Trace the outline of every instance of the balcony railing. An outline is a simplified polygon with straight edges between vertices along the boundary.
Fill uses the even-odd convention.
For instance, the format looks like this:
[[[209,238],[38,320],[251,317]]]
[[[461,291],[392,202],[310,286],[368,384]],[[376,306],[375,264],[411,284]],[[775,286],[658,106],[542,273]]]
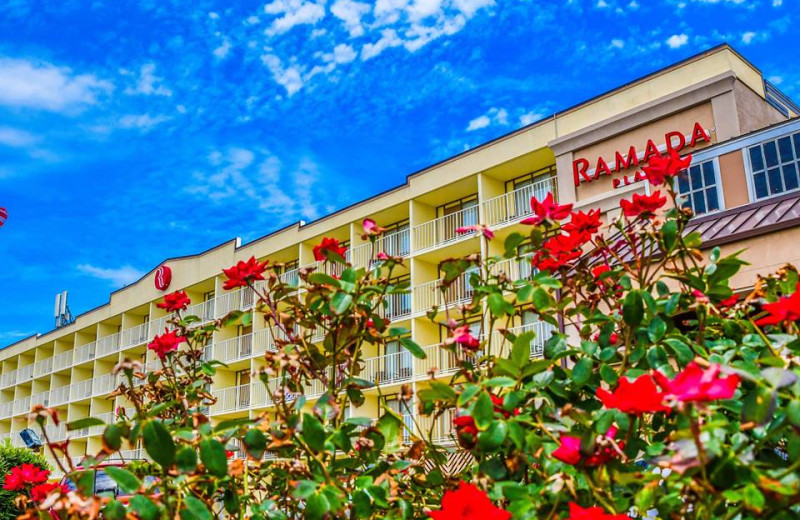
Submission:
[[[63,370],[63,369],[71,367],[73,364],[73,360],[74,350],[70,350],[57,354],[53,356],[53,371]]]
[[[18,415],[25,414],[29,413],[31,409],[31,400],[30,396],[26,397],[23,397],[14,401],[14,412],[13,410],[14,415]]]
[[[121,348],[126,348],[142,344],[148,341],[149,322],[146,322],[139,325],[126,329],[121,332],[121,340],[120,338]]]
[[[249,334],[214,343],[213,357],[217,360],[225,363],[248,358],[253,355],[253,334]]]
[[[77,382],[71,385],[70,395],[70,399],[73,401],[84,399],[86,399],[92,396],[92,391],[93,381],[91,378],[86,380]]]
[[[15,384],[17,380],[17,370],[15,369],[1,375],[0,378],[0,387],[4,387],[11,386]]]
[[[18,381],[23,382],[28,381],[33,378],[33,374],[34,368],[33,364],[29,364],[18,368],[17,373],[17,377]]]
[[[94,396],[103,396],[111,392],[116,387],[117,377],[111,374],[106,374],[95,378],[93,383],[92,394]]]
[[[214,310],[216,317],[220,317],[237,310],[246,310],[253,306],[255,299],[255,292],[249,287],[245,287],[240,289],[223,294],[215,299]]]
[[[531,357],[542,357],[544,354],[544,345],[550,338],[552,334],[557,329],[552,325],[542,321],[538,321],[533,323],[517,326],[508,330],[516,335],[531,331],[535,333],[534,339],[531,340],[530,351],[531,349]],[[495,350],[496,355],[500,353],[500,349],[502,344],[507,341],[500,332],[494,330],[493,335],[492,345]]]
[[[97,356],[103,356],[111,354],[119,351],[120,347],[120,334],[116,333],[111,335],[100,338],[97,341]]]
[[[52,371],[53,363],[53,358],[51,357],[34,363],[33,367],[33,373],[34,377],[38,377],[43,376],[48,374]]]
[[[479,214],[478,206],[476,205],[461,210],[418,225],[413,228],[413,248],[415,252],[442,246],[466,237],[471,236],[472,233],[458,233],[457,229],[461,227],[465,227],[478,224]]]
[[[276,350],[275,339],[287,339],[283,333],[279,328],[276,327],[272,329],[264,329],[257,331],[252,334],[253,352],[257,354],[266,352],[268,350]]]
[[[30,402],[31,406],[39,404],[46,406],[50,406],[50,391],[39,392],[31,395]]]
[[[70,385],[66,385],[58,388],[51,389],[50,396],[51,406],[56,406],[64,404],[70,401]]]
[[[76,347],[74,350],[73,360],[75,364],[86,362],[94,359],[96,353],[96,349],[97,345],[95,341],[87,344]]]
[[[364,359],[365,367],[361,376],[367,380],[377,384],[393,384],[399,382],[403,382],[412,379],[414,372],[414,359],[410,352],[404,350],[398,352]]]
[[[411,252],[411,232],[409,228],[405,228],[397,231],[390,231],[379,237],[375,242],[374,249],[372,243],[365,243],[357,246],[352,249],[352,262],[355,267],[368,267],[370,263],[378,253],[384,253],[387,255],[397,257],[407,257]]]
[[[528,279],[535,273],[531,263],[532,254],[528,254],[518,258],[513,258],[504,260],[492,265],[491,270],[492,274],[497,275],[504,273],[510,280],[514,281]]]
[[[438,375],[442,375],[455,372],[462,366],[462,364],[468,362],[474,365],[478,363],[481,353],[468,353],[462,350],[457,350],[458,354],[443,349],[440,344],[434,344],[422,348],[426,354],[426,359],[417,360],[415,367],[415,375],[426,375],[430,373],[434,373]]]
[[[0,403],[0,419],[10,418],[13,414],[13,402],[8,402],[6,403]]]
[[[383,317],[392,321],[405,318],[411,315],[412,311],[412,294],[410,293],[390,294],[386,295],[385,300],[386,304],[384,308],[380,309]]]
[[[237,386],[223,389],[212,392],[213,397],[218,400],[211,408],[212,413],[223,413],[241,410],[246,410],[250,408],[251,398],[250,384],[245,384]]]
[[[486,201],[483,204],[485,224],[492,226],[496,226],[518,221],[532,213],[530,202],[531,198],[535,197],[539,200],[544,199],[548,193],[556,193],[556,179],[554,175],[545,177],[530,184]]]
[[[469,279],[474,270],[468,270],[460,275],[455,279],[445,291],[441,290],[442,279],[436,280],[413,287],[414,301],[414,309],[416,313],[424,313],[436,306],[441,309],[442,308],[469,302],[472,298],[473,292]]]

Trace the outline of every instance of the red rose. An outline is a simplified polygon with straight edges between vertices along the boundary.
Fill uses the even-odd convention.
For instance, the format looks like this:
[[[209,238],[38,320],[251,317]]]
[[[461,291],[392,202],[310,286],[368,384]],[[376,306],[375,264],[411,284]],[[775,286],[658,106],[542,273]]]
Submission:
[[[180,343],[185,342],[187,338],[177,335],[177,331],[167,331],[165,328],[165,333],[161,335],[157,335],[154,339],[148,346],[148,348],[156,353],[160,359],[164,359],[168,353],[177,350]]]
[[[543,244],[542,248],[535,253],[531,261],[533,266],[541,270],[555,271],[562,267],[568,266],[572,261],[578,259],[582,254],[582,247],[588,237],[582,235],[560,234],[549,239]]]
[[[656,191],[649,195],[642,195],[637,193],[633,194],[632,202],[624,199],[619,202],[625,216],[629,217],[650,218],[655,217],[655,211],[665,205],[667,200],[666,197],[661,196],[660,191]]]
[[[597,233],[602,224],[600,220],[600,209],[595,209],[585,213],[582,211],[575,212],[571,214],[571,220],[562,226],[562,229],[566,232],[572,234],[582,234],[593,235]]]
[[[164,296],[164,302],[155,305],[159,308],[164,309],[170,312],[175,312],[181,310],[185,310],[191,302],[191,301],[186,294],[185,291],[179,290]]]
[[[781,297],[778,301],[771,303],[765,303],[762,307],[769,315],[760,319],[755,322],[757,326],[772,325],[776,325],[785,322],[792,322],[800,320],[800,283],[795,292],[790,296]]]
[[[250,283],[257,280],[264,280],[263,274],[267,267],[269,261],[259,262],[252,256],[248,261],[240,261],[235,265],[227,269],[222,270],[228,279],[223,285],[224,290],[228,290],[239,287],[245,287]]]
[[[313,247],[313,254],[316,261],[323,261],[327,259],[327,254],[335,254],[343,258],[347,250],[346,246],[340,246],[338,239],[325,237],[323,238],[321,243]]]
[[[480,346],[480,341],[472,333],[468,325],[462,325],[452,329],[452,335],[445,340],[444,344],[457,344],[469,351],[476,352]]]
[[[714,364],[704,371],[696,362],[690,362],[674,379],[670,380],[660,372],[654,372],[654,377],[659,386],[664,390],[666,397],[685,402],[701,402],[722,399],[731,399],[734,395],[740,381],[739,375],[731,374],[724,377],[720,377],[722,373],[721,366]]]
[[[50,474],[50,470],[42,469],[32,464],[25,463],[20,466],[12,467],[4,479],[3,489],[11,491],[15,491],[23,489],[26,485],[30,484],[34,485],[46,482]]]
[[[477,439],[478,430],[473,418],[467,415],[455,417],[453,420],[453,425],[455,429],[457,438],[461,446],[468,449],[474,446]]]
[[[504,398],[490,393],[490,397],[493,403],[494,407],[494,411],[502,415],[507,419],[511,416],[511,412],[506,411],[503,407]],[[519,408],[515,408],[513,412],[514,416],[520,415],[521,412]]]
[[[691,165],[692,156],[688,155],[682,159],[676,150],[671,150],[668,156],[664,157],[656,155],[651,158],[647,166],[642,167],[642,170],[645,174],[649,182],[655,185],[665,184],[669,180],[686,170]]]
[[[562,220],[568,217],[572,209],[573,204],[558,205],[555,201],[552,193],[548,193],[544,200],[540,202],[535,196],[530,199],[531,208],[535,215],[522,220],[521,223],[527,225],[538,225],[547,222]]]
[[[31,490],[31,499],[37,502],[43,502],[53,490],[58,490],[60,494],[65,494],[69,492],[69,488],[65,485],[57,483],[44,483],[34,486]]]
[[[442,506],[440,510],[428,512],[428,515],[435,520],[507,520],[511,518],[511,513],[495,506],[484,492],[480,491],[476,486],[462,481],[457,490],[447,490],[442,499]]]
[[[728,308],[733,306],[737,304],[738,302],[738,296],[734,294],[730,297],[719,302],[718,305],[721,308]]]
[[[620,378],[619,384],[613,394],[601,388],[596,389],[596,395],[603,403],[606,408],[614,408],[633,415],[670,410],[668,406],[663,405],[665,394],[658,391],[651,375],[644,374],[631,383],[626,377]]]
[[[602,508],[598,507],[590,507],[585,509],[573,502],[569,503],[570,515],[566,520],[630,520],[629,516],[624,514],[614,515],[606,514]]]
[[[460,227],[456,228],[456,232],[460,234],[465,234],[470,233],[477,232],[481,234],[489,240],[492,240],[495,236],[494,232],[487,226],[480,224],[475,225]]]
[[[588,455],[588,456],[581,452],[582,438],[560,434],[560,446],[551,453],[553,457],[566,463],[572,465],[576,465],[582,462],[585,466],[592,467],[603,465],[619,454],[612,447],[605,445],[599,445],[595,447],[594,452]],[[613,425],[605,434],[605,439],[612,439],[616,436],[617,428]],[[619,446],[624,446],[621,442]]]

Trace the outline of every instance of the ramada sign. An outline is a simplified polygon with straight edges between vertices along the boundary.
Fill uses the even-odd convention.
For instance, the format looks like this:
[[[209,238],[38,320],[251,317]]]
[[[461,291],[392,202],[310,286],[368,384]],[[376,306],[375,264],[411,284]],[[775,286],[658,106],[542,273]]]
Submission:
[[[574,183],[577,188],[583,182],[591,182],[598,180],[601,176],[623,171],[640,164],[646,164],[652,157],[668,153],[673,150],[679,152],[687,146],[692,148],[703,142],[710,142],[710,136],[700,123],[696,122],[690,135],[686,135],[678,131],[672,131],[665,134],[663,146],[657,146],[652,139],[648,140],[643,154],[638,153],[635,146],[631,146],[626,154],[616,151],[614,160],[611,166],[603,157],[598,157],[595,168],[589,171],[590,161],[584,158],[580,158],[573,161],[573,169]],[[613,180],[614,189],[635,182],[642,181],[646,178],[643,173],[637,170],[631,180],[627,175]]]

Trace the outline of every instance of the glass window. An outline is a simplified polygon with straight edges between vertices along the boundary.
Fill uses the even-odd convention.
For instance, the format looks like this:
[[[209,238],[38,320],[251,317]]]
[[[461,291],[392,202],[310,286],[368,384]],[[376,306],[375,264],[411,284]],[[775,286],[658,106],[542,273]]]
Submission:
[[[750,147],[748,151],[750,162],[753,186],[755,198],[758,199],[798,189],[800,182],[800,131],[790,136],[786,136]]]
[[[688,173],[680,176],[678,182],[678,186],[684,208],[689,208],[697,215],[719,210],[720,206],[716,169],[714,161],[710,160],[690,166]]]

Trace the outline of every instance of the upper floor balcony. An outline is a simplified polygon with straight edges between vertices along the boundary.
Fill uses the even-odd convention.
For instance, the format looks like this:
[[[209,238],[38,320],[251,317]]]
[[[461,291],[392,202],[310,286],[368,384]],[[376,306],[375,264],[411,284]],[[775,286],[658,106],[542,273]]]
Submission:
[[[483,217],[486,225],[497,227],[518,222],[532,213],[530,201],[533,196],[539,200],[544,199],[550,192],[557,196],[557,179],[554,173],[533,178],[530,183],[483,202]]]
[[[406,226],[388,231],[376,239],[374,243],[368,242],[354,247],[351,254],[352,262],[355,267],[371,267],[371,262],[381,253],[394,257],[408,257],[411,253],[411,230]]]
[[[457,229],[479,224],[479,210],[478,205],[474,204],[414,226],[412,230],[412,244],[414,253],[441,247],[469,237],[474,233],[460,233]]]

